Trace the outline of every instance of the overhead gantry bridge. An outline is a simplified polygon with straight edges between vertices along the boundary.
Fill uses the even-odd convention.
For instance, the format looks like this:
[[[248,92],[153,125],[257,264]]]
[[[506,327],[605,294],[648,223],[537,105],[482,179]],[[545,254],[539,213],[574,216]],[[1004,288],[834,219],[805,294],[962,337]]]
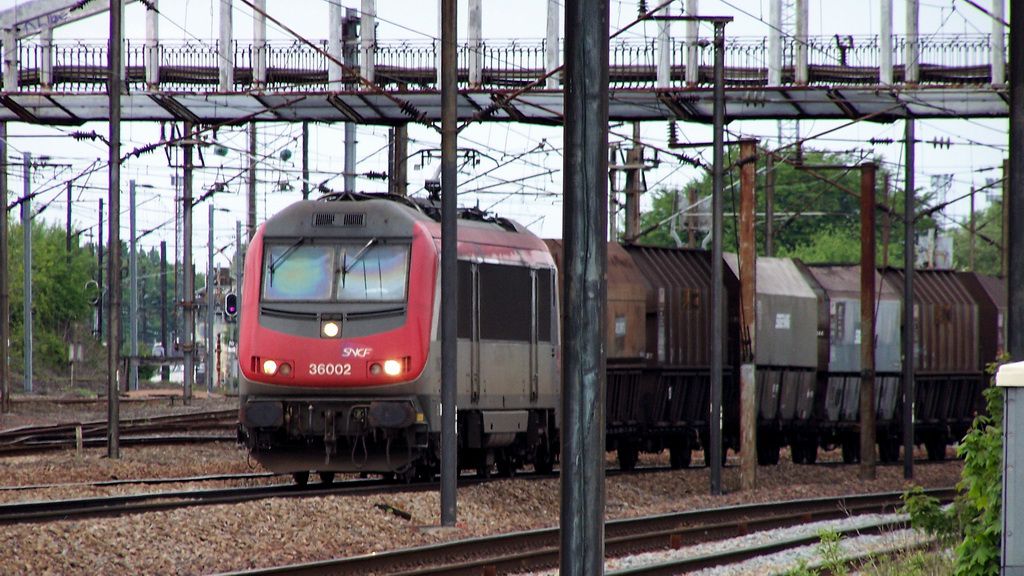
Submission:
[[[326,40],[266,41],[265,0],[221,0],[221,37],[206,41],[166,42],[158,36],[158,2],[147,0],[147,38],[124,43],[122,118],[137,121],[187,121],[204,125],[256,121],[313,121],[392,125],[440,120],[439,41],[386,41],[373,38],[375,0],[363,0],[362,13],[332,5]],[[888,121],[904,118],[1007,117],[1006,32],[1001,22],[1002,0],[995,0],[992,10],[993,34],[922,36],[908,23],[906,34],[892,34],[892,17],[882,12],[879,36],[808,36],[806,22],[790,37],[770,25],[764,38],[726,37],[726,119],[836,119]],[[54,41],[52,28],[105,9],[102,1],[35,0],[1,13],[4,88],[0,94],[0,120],[69,125],[107,120],[107,43]],[[694,25],[658,21],[659,35],[649,40],[621,37],[610,40],[609,115],[612,121],[667,120],[711,122],[713,45]],[[463,121],[485,120],[558,124],[562,122],[561,46],[556,9],[544,39],[489,42],[480,38],[480,0],[470,1],[469,39],[459,44],[458,117]],[[254,40],[239,43],[232,35],[233,2],[254,10]]]

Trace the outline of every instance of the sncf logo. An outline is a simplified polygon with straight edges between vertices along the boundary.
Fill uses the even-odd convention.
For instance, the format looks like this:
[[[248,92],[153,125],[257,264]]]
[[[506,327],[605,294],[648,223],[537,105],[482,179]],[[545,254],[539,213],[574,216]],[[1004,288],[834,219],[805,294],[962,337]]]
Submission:
[[[366,347],[346,347],[342,349],[342,358],[368,358],[372,351],[372,348]]]

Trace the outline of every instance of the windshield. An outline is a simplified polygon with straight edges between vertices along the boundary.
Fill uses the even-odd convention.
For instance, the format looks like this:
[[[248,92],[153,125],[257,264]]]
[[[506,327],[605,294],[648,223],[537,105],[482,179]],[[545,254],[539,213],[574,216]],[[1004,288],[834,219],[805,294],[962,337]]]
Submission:
[[[263,298],[267,301],[333,301],[348,302],[405,301],[408,272],[409,244],[387,244],[375,238],[368,241],[325,245],[302,245],[298,243],[271,245],[266,252],[265,261]]]
[[[264,298],[268,300],[327,300],[331,298],[332,291],[331,272],[334,267],[334,248],[323,246],[299,246],[294,244],[271,246],[267,254],[267,268],[265,276]]]
[[[341,271],[337,289],[337,299],[344,301],[393,301],[405,299],[406,281],[408,269],[408,246],[372,244],[348,245],[341,247]]]

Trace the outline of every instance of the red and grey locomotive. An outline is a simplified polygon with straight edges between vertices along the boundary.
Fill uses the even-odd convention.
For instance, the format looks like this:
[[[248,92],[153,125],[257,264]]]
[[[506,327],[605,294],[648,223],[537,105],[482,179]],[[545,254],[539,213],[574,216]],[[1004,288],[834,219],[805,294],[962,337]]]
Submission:
[[[314,201],[300,201],[268,219],[255,234],[246,256],[240,319],[240,437],[256,460],[272,471],[292,474],[302,484],[314,470],[327,482],[339,471],[360,471],[423,477],[433,474],[439,461],[440,391],[440,228],[433,203],[374,194],[333,194]],[[458,412],[460,464],[487,471],[493,463],[509,473],[528,461],[550,470],[557,448],[557,323],[554,263],[544,243],[518,224],[470,209],[460,213],[458,252],[459,285],[458,334],[459,377]]]

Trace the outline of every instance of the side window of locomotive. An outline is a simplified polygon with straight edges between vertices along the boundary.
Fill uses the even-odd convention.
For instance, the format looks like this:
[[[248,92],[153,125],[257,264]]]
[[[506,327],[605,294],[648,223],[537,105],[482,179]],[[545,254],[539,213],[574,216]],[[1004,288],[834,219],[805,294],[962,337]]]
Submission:
[[[458,288],[459,293],[458,304],[457,334],[458,338],[469,339],[473,337],[473,319],[474,285],[472,273],[473,264],[468,261],[458,261],[457,266]]]
[[[327,300],[331,297],[334,248],[322,246],[304,246],[299,243],[269,246],[265,259],[263,298],[269,301],[286,301]]]
[[[486,339],[529,341],[531,335],[532,297],[532,282],[530,269],[523,267],[487,264],[480,264],[478,268],[480,301],[480,337]]]
[[[554,292],[552,269],[540,269],[536,271],[537,283],[537,309],[538,341],[547,342],[551,342],[552,308],[552,300]]]
[[[346,244],[339,248],[337,275],[337,299],[343,301],[404,301],[406,297],[406,290],[408,275],[409,249],[408,245],[394,245],[376,244],[368,247],[364,244]]]

